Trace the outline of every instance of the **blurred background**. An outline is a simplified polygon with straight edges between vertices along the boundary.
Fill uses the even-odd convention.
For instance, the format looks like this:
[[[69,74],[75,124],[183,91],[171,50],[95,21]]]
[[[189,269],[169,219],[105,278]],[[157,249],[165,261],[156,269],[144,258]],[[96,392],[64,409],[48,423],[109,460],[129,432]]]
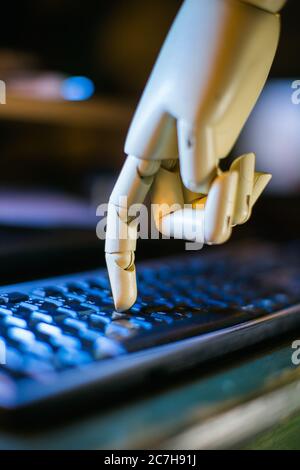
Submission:
[[[91,267],[103,263],[102,244],[95,236],[95,209],[97,205],[107,201],[111,188],[124,159],[123,144],[133,112],[167,32],[181,4],[181,0],[26,0],[19,2],[12,1],[1,4],[0,55],[0,79],[6,83],[6,104],[0,104],[0,282],[4,283],[36,276]],[[258,205],[252,221],[235,236],[252,236],[258,234],[282,238],[299,237],[300,151],[300,92],[296,95],[300,82],[300,55],[300,1],[290,0],[282,15],[282,37],[270,79],[233,152],[235,156],[244,152],[257,151],[259,168],[274,174],[268,197]],[[158,245],[148,242],[145,249],[140,249],[139,256],[151,256],[159,251]],[[163,242],[164,252],[183,248],[181,243]]]

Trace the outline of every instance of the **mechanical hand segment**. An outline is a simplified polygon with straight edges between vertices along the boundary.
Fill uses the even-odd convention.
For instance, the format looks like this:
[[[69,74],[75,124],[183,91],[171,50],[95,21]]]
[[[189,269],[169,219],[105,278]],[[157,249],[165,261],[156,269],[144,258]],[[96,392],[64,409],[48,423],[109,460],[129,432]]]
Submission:
[[[255,172],[255,155],[250,153],[234,161],[228,172],[222,173],[219,169],[219,161],[228,155],[258,98],[267,78],[277,47],[280,28],[280,18],[274,11],[275,0],[271,0],[272,11],[256,7],[260,0],[246,3],[236,0],[186,0],[178,14],[162,49],[131,124],[125,146],[125,152],[128,156],[111,196],[108,214],[106,244],[106,258],[115,306],[118,311],[125,311],[133,305],[137,297],[136,274],[134,260],[137,232],[137,221],[130,216],[130,206],[143,202],[152,187],[152,202],[161,206],[154,215],[157,227],[164,235],[177,237],[180,232],[185,240],[217,245],[224,242],[230,237],[233,226],[246,222],[250,216],[252,208],[270,180],[270,175]],[[115,226],[121,228],[121,235],[116,237]],[[122,203],[122,197],[126,197],[126,204]]]
[[[219,172],[212,184],[207,197],[191,192],[184,187],[181,179],[178,160],[152,161],[144,161],[132,157],[128,157],[110,199],[107,227],[106,250],[106,259],[116,311],[124,311],[129,309],[135,302],[137,295],[136,273],[135,266],[135,253],[137,237],[137,220],[130,217],[130,208],[134,204],[142,204],[152,185],[152,201],[155,207],[154,216],[157,229],[164,235],[168,237],[182,238],[188,241],[204,244],[221,244],[227,241],[231,235],[233,226],[245,223],[249,219],[253,206],[271,179],[271,175],[255,172],[255,154],[247,154],[234,161],[229,171],[224,173]]]

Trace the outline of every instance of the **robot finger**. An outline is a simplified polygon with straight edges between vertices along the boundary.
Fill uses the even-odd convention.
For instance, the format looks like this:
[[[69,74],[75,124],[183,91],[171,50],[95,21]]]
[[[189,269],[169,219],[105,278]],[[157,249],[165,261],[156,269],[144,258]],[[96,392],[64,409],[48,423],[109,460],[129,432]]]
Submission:
[[[238,186],[238,173],[234,171],[235,172],[226,172],[217,177],[212,186],[209,192],[205,206],[205,224],[204,229],[205,239],[205,243],[212,245],[225,243],[230,238],[232,231],[232,226],[234,218],[235,205]]]
[[[237,191],[235,207],[233,219],[233,226],[245,223],[249,219],[251,212],[251,199],[254,183],[255,161],[256,159],[255,154],[251,153],[240,157],[235,160],[231,166],[230,171],[235,171],[238,175],[238,187]]]
[[[137,231],[138,224],[136,219],[130,215],[130,209],[133,204],[142,204],[153,182],[155,176],[159,169],[160,165],[160,161],[143,161],[129,155],[126,161],[112,193],[109,204],[107,221],[106,242],[105,247],[107,267],[110,280],[115,307],[117,311],[124,311],[129,309],[134,303],[137,296],[136,273],[134,261],[134,255],[136,247]]]
[[[254,176],[254,182],[252,194],[251,199],[251,209],[255,205],[260,196],[263,192],[272,179],[272,175],[267,173],[260,172],[256,172]]]

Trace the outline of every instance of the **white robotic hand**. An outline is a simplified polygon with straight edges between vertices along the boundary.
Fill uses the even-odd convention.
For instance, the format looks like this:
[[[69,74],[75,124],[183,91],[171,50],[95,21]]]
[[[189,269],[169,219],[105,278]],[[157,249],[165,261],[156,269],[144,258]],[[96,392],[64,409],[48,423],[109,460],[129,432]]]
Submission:
[[[280,31],[280,17],[276,12],[284,5],[282,0],[185,0],[163,46],[131,124],[125,146],[125,152],[128,156],[110,199],[107,225],[106,248],[106,259],[116,310],[121,311],[129,309],[135,302],[137,293],[134,257],[136,247],[137,221],[131,217],[128,209],[134,204],[142,204],[152,185],[152,201],[163,208],[154,214],[157,226],[163,234],[173,236],[183,227],[182,233],[198,233],[191,237],[182,235],[187,240],[210,244],[224,243],[230,237],[233,226],[247,221],[251,214],[252,207],[270,180],[271,175],[255,173],[255,155],[248,154],[235,161],[228,172],[222,174],[219,168],[219,161],[228,155],[258,98],[266,80],[276,52]],[[120,226],[124,236],[116,236],[115,226]],[[192,209],[185,209],[185,203],[192,204]],[[126,197],[126,204],[121,203]]]

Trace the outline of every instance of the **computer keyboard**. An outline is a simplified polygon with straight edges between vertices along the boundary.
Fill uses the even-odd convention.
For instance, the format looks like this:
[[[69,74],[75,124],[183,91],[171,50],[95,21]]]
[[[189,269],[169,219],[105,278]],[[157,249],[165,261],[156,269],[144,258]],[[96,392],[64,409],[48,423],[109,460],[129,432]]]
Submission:
[[[172,352],[188,350],[190,344],[204,344],[204,358],[214,357],[282,332],[300,324],[300,260],[300,246],[292,245],[283,249],[277,246],[247,244],[243,247],[212,251],[206,254],[187,254],[181,257],[146,263],[138,267],[139,296],[134,307],[128,313],[118,313],[114,311],[108,279],[105,270],[67,276],[59,278],[0,288],[0,339],[5,355],[4,364],[0,365],[0,408],[7,409],[25,406],[29,404],[66,391],[72,392],[75,387],[110,379],[122,380],[122,374],[133,375],[140,368],[176,361],[176,355],[172,358]],[[266,335],[257,335],[256,330],[245,336],[246,327],[264,325],[269,319],[274,321],[274,328],[266,327]],[[216,342],[225,333],[222,350],[209,354]],[[244,338],[234,346],[234,332],[242,330]],[[201,354],[195,348],[193,354]]]

